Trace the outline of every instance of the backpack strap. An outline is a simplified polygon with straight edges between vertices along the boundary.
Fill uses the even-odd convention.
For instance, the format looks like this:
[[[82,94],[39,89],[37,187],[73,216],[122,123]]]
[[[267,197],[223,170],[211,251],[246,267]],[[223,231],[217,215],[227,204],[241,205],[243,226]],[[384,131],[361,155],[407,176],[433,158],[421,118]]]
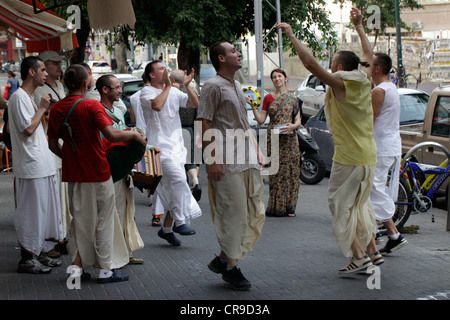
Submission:
[[[76,149],[76,147],[74,142],[73,140],[72,131],[71,127],[68,122],[70,116],[73,111],[80,101],[85,100],[84,98],[81,98],[74,102],[74,103],[69,110],[66,115],[65,119],[60,128],[59,136],[62,140],[63,139],[65,130],[67,130],[70,138],[70,142],[72,147],[72,149],[75,153]]]

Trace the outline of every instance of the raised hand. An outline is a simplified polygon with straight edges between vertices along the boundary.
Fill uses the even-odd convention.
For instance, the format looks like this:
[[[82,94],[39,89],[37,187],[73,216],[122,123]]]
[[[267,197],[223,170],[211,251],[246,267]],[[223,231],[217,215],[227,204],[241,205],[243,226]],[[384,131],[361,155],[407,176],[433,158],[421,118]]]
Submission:
[[[185,87],[189,85],[189,83],[194,79],[195,71],[193,67],[191,70],[191,72],[188,76],[187,73],[186,69],[184,72],[183,84]]]
[[[362,15],[359,9],[353,7],[350,12],[352,23],[353,23],[355,27],[357,27],[362,24]]]

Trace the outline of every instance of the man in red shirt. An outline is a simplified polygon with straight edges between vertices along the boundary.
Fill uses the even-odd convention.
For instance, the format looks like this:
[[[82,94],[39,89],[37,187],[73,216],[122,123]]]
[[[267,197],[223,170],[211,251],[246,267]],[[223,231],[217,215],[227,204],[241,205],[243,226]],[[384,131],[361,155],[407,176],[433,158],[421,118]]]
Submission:
[[[101,143],[100,132],[110,141],[119,141],[136,140],[146,146],[146,141],[137,131],[125,131],[114,128],[112,120],[107,114],[104,107],[97,100],[85,99],[77,104],[68,121],[71,128],[72,140],[69,135],[68,130],[64,131],[63,144],[59,143],[61,125],[64,121],[69,110],[76,101],[82,99],[87,88],[88,73],[82,65],[71,65],[64,74],[64,81],[69,92],[66,98],[58,102],[51,108],[48,132],[50,150],[62,159],[62,181],[68,182],[70,210],[72,217],[69,234],[68,250],[73,266],[72,277],[80,276],[85,279],[90,277],[87,273],[83,276],[83,268],[90,266],[101,266],[97,282],[104,283],[128,280],[128,275],[117,273],[114,269],[126,265],[129,261],[128,253],[120,227],[114,199],[114,187],[108,162]]]

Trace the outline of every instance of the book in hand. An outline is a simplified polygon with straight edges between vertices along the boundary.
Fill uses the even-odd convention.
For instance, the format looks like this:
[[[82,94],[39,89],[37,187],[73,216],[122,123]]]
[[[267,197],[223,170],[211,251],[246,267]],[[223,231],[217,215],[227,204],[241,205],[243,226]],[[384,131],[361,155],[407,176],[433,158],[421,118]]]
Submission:
[[[133,184],[141,190],[146,189],[150,191],[149,195],[153,194],[162,176],[160,164],[160,154],[152,149],[150,150],[146,150],[142,159],[140,162],[136,163],[135,168],[132,170]]]

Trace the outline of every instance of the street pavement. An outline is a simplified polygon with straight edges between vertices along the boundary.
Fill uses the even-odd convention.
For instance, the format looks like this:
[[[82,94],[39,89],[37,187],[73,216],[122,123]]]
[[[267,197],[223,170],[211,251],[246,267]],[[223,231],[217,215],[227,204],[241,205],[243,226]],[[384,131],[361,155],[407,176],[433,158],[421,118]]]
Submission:
[[[200,181],[203,188],[202,199],[198,202],[204,214],[190,223],[197,232],[195,236],[178,236],[182,242],[181,247],[173,247],[157,236],[158,228],[151,226],[150,198],[135,189],[136,221],[145,245],[143,249],[135,252],[135,256],[144,259],[144,264],[125,266],[122,271],[130,275],[130,281],[108,284],[96,284],[97,270],[88,268],[94,279],[81,283],[81,289],[70,289],[67,284],[67,267],[71,266],[67,256],[62,256],[63,265],[44,275],[17,274],[17,264],[20,258],[14,226],[13,174],[0,173],[0,300],[73,301],[109,300],[124,301],[153,301],[149,308],[164,308],[168,314],[199,313],[205,311],[200,307],[206,305],[216,307],[215,315],[231,315],[229,304],[233,304],[234,314],[256,314],[256,306],[262,315],[281,313],[298,308],[298,300],[357,300],[361,301],[384,300],[410,301],[415,300],[450,300],[450,232],[446,231],[447,213],[442,200],[427,214],[412,215],[405,226],[419,226],[416,234],[405,234],[408,245],[386,257],[384,264],[369,273],[339,276],[337,270],[349,263],[338,248],[331,228],[332,218],[327,205],[328,178],[316,185],[301,184],[296,218],[267,218],[262,236],[255,249],[240,264],[243,273],[252,283],[252,290],[241,292],[227,289],[220,277],[209,270],[207,265],[219,251],[211,219],[207,191],[206,174],[202,165],[200,172]],[[268,180],[265,176],[265,187],[264,202],[268,200]],[[302,304],[303,311],[309,308],[310,304]],[[292,80],[290,90],[297,85]]]
[[[136,217],[137,226],[145,244],[144,248],[135,252],[135,256],[144,259],[144,265],[127,265],[121,270],[131,276],[128,282],[105,284],[96,283],[97,269],[87,268],[94,278],[90,281],[81,283],[81,289],[69,289],[66,282],[68,276],[66,272],[70,262],[66,255],[62,256],[63,266],[53,268],[52,273],[43,275],[19,274],[16,270],[20,255],[16,239],[14,227],[13,176],[3,172],[0,176],[0,300],[146,300],[169,301],[221,301],[238,300],[261,304],[274,301],[319,300],[450,300],[449,266],[450,262],[450,234],[446,229],[447,210],[433,208],[430,214],[412,215],[405,225],[418,225],[417,234],[405,234],[409,244],[386,257],[383,265],[373,274],[356,274],[343,277],[338,275],[338,269],[349,262],[338,249],[331,229],[332,217],[327,206],[328,178],[316,185],[301,184],[296,217],[277,218],[268,217],[260,240],[255,249],[240,263],[243,273],[252,283],[252,290],[243,292],[233,291],[225,287],[219,276],[208,269],[207,265],[219,251],[211,219],[207,193],[206,174],[202,166],[200,177],[203,193],[199,204],[203,212],[202,216],[192,221],[191,225],[198,233],[193,236],[178,236],[182,242],[181,247],[173,247],[157,236],[158,228],[151,226],[151,211],[149,198],[135,189]],[[268,185],[266,176],[264,202],[268,200]],[[444,208],[440,200],[437,204]]]

